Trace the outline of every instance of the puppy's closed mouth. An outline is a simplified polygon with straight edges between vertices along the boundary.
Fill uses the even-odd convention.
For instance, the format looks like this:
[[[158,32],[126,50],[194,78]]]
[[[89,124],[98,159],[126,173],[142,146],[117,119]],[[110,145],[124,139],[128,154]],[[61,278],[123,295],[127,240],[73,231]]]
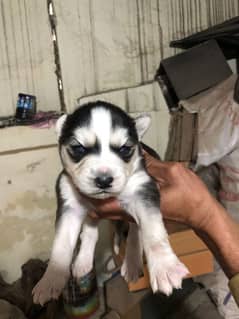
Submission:
[[[98,191],[100,192],[96,192],[89,194],[91,195],[95,195],[107,193],[111,193],[107,191]]]
[[[101,191],[88,194],[86,195],[90,197],[92,196],[93,197],[102,198],[115,197],[119,194],[116,192],[109,191],[103,190]]]
[[[95,193],[91,193],[88,195],[93,195],[108,194],[117,194],[115,193],[110,191],[102,190],[103,191],[93,192]]]

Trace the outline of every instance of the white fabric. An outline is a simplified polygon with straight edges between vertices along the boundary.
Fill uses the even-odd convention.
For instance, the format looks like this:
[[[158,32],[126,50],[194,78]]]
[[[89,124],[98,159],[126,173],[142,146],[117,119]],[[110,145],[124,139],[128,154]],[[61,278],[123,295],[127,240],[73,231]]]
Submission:
[[[239,221],[239,105],[233,99],[233,94],[236,78],[235,74],[228,78],[228,79],[217,86],[185,101],[181,101],[180,104],[191,113],[198,113],[198,156],[196,165],[196,169],[216,163],[219,165],[220,179],[221,188],[218,195],[221,202],[232,217]],[[228,286],[228,279],[220,268],[216,265],[214,273],[200,277],[200,281],[211,291],[217,303],[220,313],[227,319],[239,319],[239,310],[232,297],[228,302],[225,306],[223,302],[229,291]]]
[[[218,163],[220,170],[220,175],[221,189],[219,193],[219,198],[230,214],[239,221],[239,105],[233,99],[233,92],[236,79],[235,74],[214,88],[204,92],[190,99],[179,102],[191,113],[198,112],[198,155],[196,168],[203,166],[208,166],[213,163]]]

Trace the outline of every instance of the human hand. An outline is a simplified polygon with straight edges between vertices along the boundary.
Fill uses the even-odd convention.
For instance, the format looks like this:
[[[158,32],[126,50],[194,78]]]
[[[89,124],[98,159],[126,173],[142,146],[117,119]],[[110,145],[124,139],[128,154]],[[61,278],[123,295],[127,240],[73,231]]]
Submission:
[[[145,153],[146,168],[149,174],[155,179],[160,191],[160,208],[164,218],[186,224],[197,229],[202,229],[211,217],[213,211],[213,207],[218,205],[218,203],[209,192],[204,184],[197,175],[180,163],[174,162],[162,162]]]
[[[95,208],[95,210],[94,211],[90,211],[89,214],[92,218],[100,219],[121,220],[125,220],[131,222],[135,222],[135,220],[128,214],[123,209],[120,205],[119,201],[115,198],[110,198],[105,200],[97,199],[89,199],[91,203]]]
[[[206,224],[213,210],[213,205],[217,205],[217,201],[213,198],[201,180],[191,171],[179,163],[169,162],[162,162],[146,153],[144,153],[147,171],[155,180],[160,190],[160,208],[165,219],[183,223],[195,228],[200,229]],[[124,219],[132,221],[132,218],[125,212],[122,209],[119,202],[115,199],[108,199],[106,200],[93,200],[92,202],[96,208],[97,213],[91,213],[91,216],[110,219]]]

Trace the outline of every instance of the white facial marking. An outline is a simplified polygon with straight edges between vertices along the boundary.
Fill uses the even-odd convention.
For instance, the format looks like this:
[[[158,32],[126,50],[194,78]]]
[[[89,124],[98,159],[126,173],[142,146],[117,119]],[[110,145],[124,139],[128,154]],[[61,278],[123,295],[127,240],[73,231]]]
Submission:
[[[77,128],[74,133],[75,137],[76,140],[84,146],[87,147],[91,147],[95,145],[96,141],[96,136],[94,132],[90,130],[86,127],[81,127],[83,128]]]
[[[110,141],[111,145],[119,147],[124,145],[127,141],[129,137],[127,133],[127,130],[124,128],[117,127],[112,133],[110,139]]]
[[[110,138],[111,134],[112,126],[112,122],[110,114],[110,112],[103,108],[99,107],[100,108],[93,109],[92,112],[92,116],[90,128],[96,135],[97,139],[100,141],[102,154],[105,150],[107,152],[109,149]]]

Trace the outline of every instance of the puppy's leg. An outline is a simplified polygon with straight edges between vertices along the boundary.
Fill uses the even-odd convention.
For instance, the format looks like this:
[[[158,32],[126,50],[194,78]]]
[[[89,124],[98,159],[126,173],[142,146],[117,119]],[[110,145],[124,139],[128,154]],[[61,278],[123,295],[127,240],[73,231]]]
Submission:
[[[38,303],[42,305],[51,299],[57,299],[61,293],[69,277],[70,273],[70,266],[72,258],[73,252],[78,236],[83,219],[81,218],[73,212],[68,211],[63,214],[59,221],[59,224],[57,228],[52,250],[51,257],[46,271],[42,278],[33,289],[33,299],[34,303]]]
[[[144,213],[147,207],[139,205],[137,212],[138,217],[142,234],[143,245],[147,261],[151,285],[153,292],[160,291],[167,295],[172,293],[173,288],[181,288],[182,280],[188,273],[187,268],[182,264],[174,253],[169,243],[159,209],[155,207],[149,208],[146,214]]]
[[[82,277],[91,271],[93,267],[94,257],[95,247],[98,240],[98,222],[95,220],[90,219],[92,218],[87,218],[83,226],[83,229],[80,236],[81,240],[81,243],[79,252],[76,258],[72,268],[73,276],[77,278],[81,278]]]
[[[138,224],[141,232],[143,247],[146,256],[151,285],[153,292],[160,291],[167,295],[172,293],[173,288],[181,288],[182,279],[188,274],[187,268],[182,264],[174,253],[169,243],[167,233],[164,226],[159,208],[159,196],[156,186],[154,182],[142,176],[135,180],[144,181],[144,185],[141,181],[141,186],[134,187],[134,191],[132,191],[132,184],[128,189],[128,194],[125,193],[124,199],[122,196],[122,201],[125,207],[132,216],[134,217]]]
[[[59,215],[56,227],[56,231],[49,263],[45,273],[42,278],[33,289],[33,301],[42,305],[51,299],[57,299],[65,286],[70,274],[70,265],[72,260],[73,252],[75,247],[82,223],[83,223],[86,213],[86,209],[80,205],[78,200],[74,197],[74,190],[65,176],[62,176],[60,185],[63,190],[58,196],[58,211]]]
[[[134,282],[137,281],[139,277],[142,272],[143,264],[142,256],[143,252],[142,242],[141,241],[139,228],[137,224],[131,223],[130,222],[128,237],[127,236],[126,247],[125,256],[121,269],[121,274],[125,279],[128,283],[130,281]]]

